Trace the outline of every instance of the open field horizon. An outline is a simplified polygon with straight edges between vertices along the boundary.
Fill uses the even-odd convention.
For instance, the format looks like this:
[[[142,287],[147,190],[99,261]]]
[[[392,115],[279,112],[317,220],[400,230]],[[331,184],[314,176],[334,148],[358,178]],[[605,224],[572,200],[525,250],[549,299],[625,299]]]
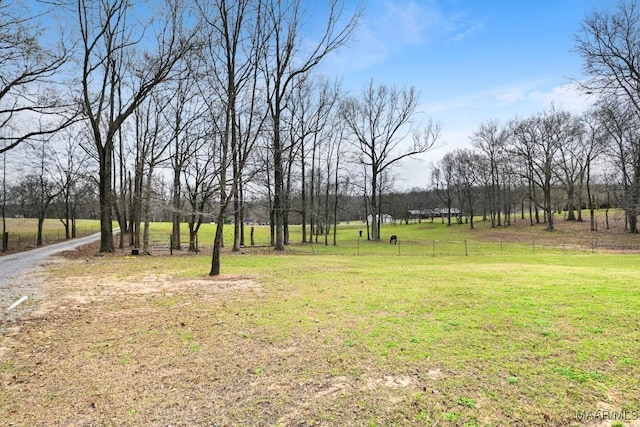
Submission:
[[[299,225],[291,225],[289,250],[311,254],[337,251],[344,254],[365,254],[372,244],[386,243],[391,235],[398,235],[399,246],[385,250],[374,249],[368,253],[416,255],[458,255],[501,254],[508,253],[510,244],[517,246],[518,250],[535,253],[536,249],[560,249],[565,252],[584,251],[640,251],[640,235],[629,234],[624,227],[624,212],[613,208],[605,215],[605,210],[596,211],[596,221],[597,231],[590,231],[589,214],[587,210],[583,211],[584,221],[566,221],[563,214],[555,214],[556,232],[545,232],[543,223],[530,225],[529,218],[512,217],[510,226],[489,227],[491,222],[475,217],[475,228],[471,231],[467,223],[457,224],[453,218],[451,227],[447,227],[444,219],[438,218],[405,224],[401,221],[391,224],[383,224],[381,230],[381,242],[367,241],[366,223],[358,221],[341,222],[338,227],[337,248],[322,248],[325,242],[324,235],[314,236],[312,241],[318,245],[301,245],[301,229]],[[35,247],[37,220],[28,218],[7,218],[7,230],[10,234],[9,253]],[[156,249],[155,253],[163,255],[169,252],[169,243],[172,226],[170,222],[151,222],[151,247]],[[44,244],[64,240],[64,228],[59,220],[47,220],[44,224]],[[197,238],[200,252],[210,252],[216,225],[212,223],[203,223]],[[254,226],[254,242],[256,247],[263,248],[270,245],[269,225]],[[77,229],[80,236],[99,232],[99,221],[79,219]],[[181,223],[181,248],[188,248],[188,227],[186,223]],[[244,250],[252,250],[250,243],[251,224],[246,224],[245,229],[245,241]],[[233,227],[229,223],[225,227],[225,244],[230,247]],[[333,229],[327,237],[328,246],[333,246]],[[129,251],[128,239],[125,238],[125,252]],[[22,242],[18,248],[14,246],[15,241]]]

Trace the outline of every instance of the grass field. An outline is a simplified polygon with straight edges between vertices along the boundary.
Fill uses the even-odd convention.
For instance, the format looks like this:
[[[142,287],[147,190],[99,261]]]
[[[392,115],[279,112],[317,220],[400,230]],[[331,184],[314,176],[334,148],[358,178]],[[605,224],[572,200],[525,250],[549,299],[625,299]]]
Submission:
[[[560,229],[551,239],[536,226],[490,231],[485,225],[477,230],[426,223],[393,227],[401,247],[358,239],[358,223],[340,228],[340,246],[294,245],[284,253],[267,256],[269,248],[244,248],[241,253],[223,255],[223,277],[207,278],[210,254],[171,257],[91,256],[95,248],[52,270],[47,287],[49,298],[35,307],[24,322],[7,329],[0,345],[0,419],[19,425],[396,426],[565,426],[569,425],[640,426],[640,289],[638,285],[638,255],[574,250],[580,240],[594,240],[594,235],[579,231],[588,224],[571,225],[571,230]],[[482,256],[430,254],[434,242],[482,243],[486,249]],[[634,235],[599,233],[599,241],[638,243]],[[259,241],[268,240],[268,229],[259,228]],[[538,249],[531,247],[531,240],[542,243]],[[167,231],[157,226],[158,236]]]
[[[15,252],[29,249],[36,246],[37,228],[37,220],[32,218],[5,218],[6,231],[8,234],[8,252]],[[65,239],[65,232],[63,224],[57,219],[46,219],[43,224],[43,243],[46,244],[54,243]],[[99,231],[99,222],[95,220],[89,220],[81,219],[76,222],[77,237],[82,237]]]

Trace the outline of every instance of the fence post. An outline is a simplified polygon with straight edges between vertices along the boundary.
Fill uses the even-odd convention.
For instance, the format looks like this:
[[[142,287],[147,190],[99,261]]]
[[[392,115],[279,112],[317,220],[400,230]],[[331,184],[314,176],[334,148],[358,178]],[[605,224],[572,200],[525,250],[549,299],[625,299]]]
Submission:
[[[171,256],[173,253],[173,234],[170,234],[169,237],[170,254]]]
[[[464,240],[465,254],[465,256],[468,256],[468,253],[467,240]]]

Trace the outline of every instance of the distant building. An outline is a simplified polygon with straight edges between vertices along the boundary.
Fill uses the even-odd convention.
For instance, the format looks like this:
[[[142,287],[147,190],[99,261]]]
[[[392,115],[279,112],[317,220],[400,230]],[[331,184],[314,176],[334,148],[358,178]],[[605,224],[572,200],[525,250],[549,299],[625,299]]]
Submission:
[[[394,221],[393,217],[391,215],[387,214],[382,214],[380,218],[382,224],[392,224]],[[371,223],[373,222],[373,216],[371,215],[370,214],[367,218],[368,222]],[[377,215],[376,218],[377,220]]]
[[[414,219],[419,219],[441,217],[448,217],[446,216],[456,217],[460,216],[460,210],[456,208],[451,208],[450,210],[446,208],[436,208],[432,209],[411,209],[408,211],[411,218]]]

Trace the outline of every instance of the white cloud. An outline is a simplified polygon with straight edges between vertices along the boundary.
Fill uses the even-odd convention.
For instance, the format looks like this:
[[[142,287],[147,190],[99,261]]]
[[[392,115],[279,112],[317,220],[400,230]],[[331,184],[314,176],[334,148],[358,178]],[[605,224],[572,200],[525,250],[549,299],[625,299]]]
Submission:
[[[427,29],[437,24],[442,19],[438,11],[431,5],[427,5],[423,2],[419,3],[415,1],[391,2],[385,3],[385,7],[380,10],[378,16],[374,17],[372,23],[376,26],[378,31],[388,40],[398,42],[404,45],[419,44],[424,42],[425,33]]]
[[[560,108],[565,109],[573,113],[578,114],[582,113],[590,107],[593,101],[592,97],[588,96],[579,90],[574,83],[570,83],[554,87],[549,90],[540,90],[532,91],[529,98],[534,102],[548,107],[552,104]]]
[[[347,46],[331,56],[330,63],[333,68],[355,70],[367,69],[383,63],[395,54],[402,52],[407,49],[425,44],[441,33],[450,31],[451,22],[442,15],[434,1],[402,0],[400,1],[388,1],[381,3],[373,2],[367,3],[365,13],[361,22]]]
[[[446,21],[445,26],[445,33],[451,34],[447,40],[454,42],[459,42],[482,30],[485,25],[483,21],[479,21],[469,17],[466,14],[460,13],[455,15]]]
[[[552,104],[576,113],[580,113],[589,107],[591,98],[583,94],[573,83],[553,84],[547,80],[536,80],[517,84],[496,87],[477,92],[449,98],[445,102],[425,103],[422,109],[429,114],[443,114],[455,110],[465,110],[473,115],[474,110],[515,112],[520,113],[526,111],[539,111],[549,108]]]

